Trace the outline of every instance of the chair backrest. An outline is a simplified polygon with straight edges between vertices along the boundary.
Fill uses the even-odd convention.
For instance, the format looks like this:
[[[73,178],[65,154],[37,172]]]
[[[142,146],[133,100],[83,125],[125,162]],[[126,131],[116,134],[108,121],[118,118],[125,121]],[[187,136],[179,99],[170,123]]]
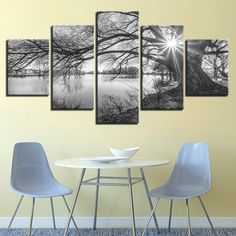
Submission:
[[[181,148],[178,156],[176,162],[174,169],[171,176],[168,181],[169,184],[183,185],[194,186],[201,186],[206,192],[210,190],[211,186],[211,177],[210,160],[209,156],[208,145],[203,143],[185,143]]]
[[[35,184],[37,185],[41,184],[45,184],[51,181],[55,181],[55,180],[49,166],[46,155],[40,143],[32,142],[24,142],[15,144],[13,154],[12,166],[11,179],[11,185],[14,189],[19,190],[23,187],[30,187]]]

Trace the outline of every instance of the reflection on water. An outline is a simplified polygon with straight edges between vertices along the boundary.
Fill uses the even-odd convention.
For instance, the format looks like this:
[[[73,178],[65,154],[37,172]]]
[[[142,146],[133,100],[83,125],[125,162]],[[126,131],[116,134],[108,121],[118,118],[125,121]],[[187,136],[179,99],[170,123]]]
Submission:
[[[53,108],[56,109],[93,109],[93,81],[94,75],[92,74],[84,74],[86,75],[76,76],[71,76],[68,78],[63,79],[62,75],[58,78],[54,78],[53,85]]]
[[[8,94],[11,95],[48,95],[48,77],[38,76],[31,76],[27,77],[10,77],[8,80]]]
[[[138,98],[138,82],[137,78],[125,78],[125,75],[119,76],[113,80],[109,80],[112,78],[112,75],[98,75],[98,105],[99,107],[103,107],[104,103],[109,95],[110,96],[111,96],[119,98],[121,100],[130,100],[131,97],[133,97],[133,100],[131,104],[125,104],[127,105],[126,109],[133,108],[134,108],[138,106],[137,96]]]
[[[98,75],[98,104],[97,123],[103,124],[107,123],[108,124],[120,124],[137,123],[138,121],[138,79],[123,75],[113,79],[113,75]]]

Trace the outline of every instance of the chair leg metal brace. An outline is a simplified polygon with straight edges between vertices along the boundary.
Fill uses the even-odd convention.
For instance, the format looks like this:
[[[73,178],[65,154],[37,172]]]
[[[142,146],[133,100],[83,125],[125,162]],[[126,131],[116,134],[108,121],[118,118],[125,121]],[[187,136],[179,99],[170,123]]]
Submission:
[[[140,168],[141,176],[142,177],[145,189],[148,199],[149,205],[151,209],[151,211],[153,210],[153,206],[151,198],[149,195],[149,191],[146,179],[144,173],[143,168]],[[156,216],[155,212],[154,211],[153,216],[154,221],[157,231],[159,232],[157,233],[161,233],[159,231],[159,227]]]
[[[215,236],[217,235],[212,223],[206,209],[204,204],[200,196],[198,196],[198,198],[200,202],[206,216],[210,225],[213,232]]]
[[[128,182],[130,191],[131,207],[132,218],[132,222],[133,236],[136,236],[136,232],[135,219],[134,207],[133,196],[132,186],[131,177],[131,170],[132,169],[128,168]]]
[[[54,198],[50,197],[51,208],[52,212],[53,226],[54,229],[56,229],[55,216],[54,210],[53,199]]]
[[[35,198],[33,197],[32,209],[31,214],[30,223],[28,236],[31,236],[32,228],[33,219],[34,211],[35,202]]]
[[[190,220],[190,216],[189,203],[187,198],[186,200],[187,211],[188,223],[188,236],[191,236],[191,227]]]
[[[151,214],[147,223],[147,224],[144,229],[142,233],[142,236],[144,236],[145,233],[149,225],[152,218],[152,216],[154,216],[155,211],[160,199],[158,198],[157,197],[157,201],[153,209],[152,210]]]
[[[24,197],[24,195],[22,195],[19,201],[15,211],[13,215],[9,224],[8,228],[9,230],[11,226],[16,215],[20,205]]]
[[[96,192],[95,207],[94,218],[94,222],[93,229],[96,230],[97,216],[98,202],[99,189],[99,185],[96,185]],[[97,172],[97,183],[101,182],[100,181],[100,169],[98,169]]]
[[[64,236],[66,236],[68,231],[69,226],[73,215],[73,211],[74,212],[77,201],[81,186],[83,179],[86,169],[82,169],[81,175],[78,187],[76,193],[75,197],[70,213],[66,227],[64,232]]]
[[[66,196],[62,196],[63,199],[65,203],[67,209],[70,214],[70,209],[65,197]],[[72,220],[75,227],[77,229],[78,235],[80,235],[79,232],[79,230],[73,216],[72,215]]]

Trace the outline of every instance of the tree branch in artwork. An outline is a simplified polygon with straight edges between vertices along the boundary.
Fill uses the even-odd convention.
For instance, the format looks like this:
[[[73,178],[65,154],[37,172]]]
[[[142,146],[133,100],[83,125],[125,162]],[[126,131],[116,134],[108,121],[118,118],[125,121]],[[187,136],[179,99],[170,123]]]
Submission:
[[[166,67],[173,75],[175,80],[182,84],[182,75],[183,71],[182,67],[183,63],[183,26],[143,26],[142,29],[142,54],[144,70],[146,63],[149,67],[151,63],[154,70],[162,67]]]
[[[52,44],[53,48],[53,70],[55,74],[63,75],[65,79],[65,77],[70,76],[70,74],[78,74],[82,73],[82,70],[86,67],[86,63],[94,58],[94,48],[93,33],[94,29],[93,26],[83,26],[55,26],[52,28],[53,30]],[[88,72],[93,73],[93,70]]]
[[[48,40],[8,40],[7,42],[8,60],[8,71],[9,75],[12,75],[20,73],[22,74],[27,73],[23,71],[27,69],[28,69],[40,71],[45,74],[48,74],[49,70],[48,65],[48,61],[49,45]]]
[[[138,63],[138,30],[139,32],[138,23],[138,12],[97,12],[97,20],[98,24],[97,31],[97,47],[98,69],[98,73],[111,73],[114,75],[109,79],[112,80],[116,78],[126,70],[129,64],[133,64],[133,65]],[[138,69],[134,70],[128,72],[135,75],[138,73]]]
[[[142,108],[145,109],[183,109],[183,35],[183,26],[164,26],[150,25],[148,26],[142,26],[142,77],[143,81],[142,90]]]

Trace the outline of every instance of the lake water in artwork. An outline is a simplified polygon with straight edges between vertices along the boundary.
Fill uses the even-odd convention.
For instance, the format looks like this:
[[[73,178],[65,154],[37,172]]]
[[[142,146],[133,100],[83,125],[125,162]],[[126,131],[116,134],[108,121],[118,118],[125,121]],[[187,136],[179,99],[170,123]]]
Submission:
[[[68,78],[64,78],[61,76],[57,78],[54,78],[53,85],[53,108],[56,109],[66,109],[70,110],[77,109],[93,109],[93,97],[94,79],[94,75],[92,74],[84,74],[86,75],[75,76],[71,76]]]
[[[98,101],[98,108],[104,108],[104,103],[105,105],[108,101],[107,102],[108,97],[113,97],[115,98],[114,102],[115,104],[115,100],[120,101],[124,107],[125,110],[134,108],[138,106],[138,79],[136,78],[129,78],[129,75],[121,75],[113,79],[114,75],[101,74],[99,75],[98,76],[98,95],[97,93]]]
[[[27,76],[25,77],[9,77],[8,80],[8,94],[13,95],[48,95],[48,75],[47,77],[39,76]]]

